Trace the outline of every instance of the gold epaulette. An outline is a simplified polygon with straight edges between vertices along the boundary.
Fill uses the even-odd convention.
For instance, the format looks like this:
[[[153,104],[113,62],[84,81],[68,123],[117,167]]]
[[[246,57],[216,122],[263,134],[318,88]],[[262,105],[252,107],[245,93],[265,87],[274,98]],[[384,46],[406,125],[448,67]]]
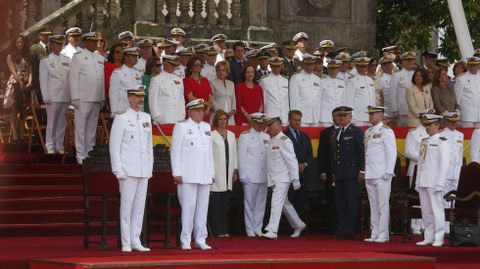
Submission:
[[[439,136],[440,140],[446,141],[448,139],[444,137],[440,137]]]

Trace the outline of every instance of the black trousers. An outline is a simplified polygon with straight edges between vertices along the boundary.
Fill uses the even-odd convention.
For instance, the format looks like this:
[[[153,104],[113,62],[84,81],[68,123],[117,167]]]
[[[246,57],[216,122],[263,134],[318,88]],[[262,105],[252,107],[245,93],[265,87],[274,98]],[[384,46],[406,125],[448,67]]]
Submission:
[[[210,192],[210,203],[211,209],[210,209],[212,221],[212,229],[215,236],[223,235],[228,234],[229,210],[230,190],[225,192]]]
[[[326,233],[329,234],[333,235],[335,232],[337,227],[336,212],[336,204],[335,199],[336,201],[335,192],[335,188],[336,187],[332,186],[332,181],[333,182],[331,178],[327,177],[327,179],[325,182],[326,207],[326,213],[325,217],[326,221]]]
[[[300,218],[304,221],[306,220],[305,212],[305,208],[307,197],[308,185],[307,178],[305,177],[300,178],[301,188],[295,191],[291,185],[288,194],[288,199],[291,203],[295,209]]]
[[[350,237],[354,237],[355,233],[356,221],[356,216],[358,208],[358,194],[359,188],[357,178],[353,179],[335,180],[335,194],[337,221],[337,235],[341,236]]]

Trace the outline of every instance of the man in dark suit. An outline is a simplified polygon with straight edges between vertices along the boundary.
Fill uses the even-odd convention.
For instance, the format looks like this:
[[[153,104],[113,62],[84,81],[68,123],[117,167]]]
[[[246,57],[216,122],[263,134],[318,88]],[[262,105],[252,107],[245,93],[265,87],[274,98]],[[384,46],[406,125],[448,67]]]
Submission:
[[[244,78],[243,77],[243,69],[246,64],[247,66],[247,60],[244,58],[245,54],[245,49],[246,49],[245,45],[242,41],[238,41],[233,44],[234,56],[233,58],[229,60],[230,70],[230,74],[227,78],[232,81],[236,84],[243,82]]]
[[[332,112],[333,125],[321,131],[319,143],[317,153],[317,157],[320,179],[325,183],[326,205],[326,215],[327,225],[326,229],[328,234],[334,234],[336,227],[336,216],[335,193],[335,189],[333,183],[331,162],[332,158],[333,150],[333,145],[336,141],[335,135],[340,127],[338,123],[340,118],[336,112]]]
[[[30,54],[30,60],[32,72],[32,82],[34,89],[35,98],[38,103],[43,104],[43,100],[40,88],[39,75],[39,66],[40,60],[44,59],[44,58],[48,57],[49,53],[48,44],[48,37],[53,34],[49,27],[43,27],[38,33],[37,37],[37,41],[29,48]]]
[[[300,63],[298,59],[294,57],[295,55],[296,48],[295,43],[294,41],[287,41],[282,43],[283,47],[283,65],[282,72],[281,74],[287,78],[290,79],[293,74],[300,69]]]
[[[308,186],[308,168],[311,167],[313,159],[312,148],[310,137],[304,132],[299,131],[301,124],[302,115],[301,111],[295,110],[291,110],[288,116],[289,126],[283,133],[292,140],[296,157],[298,162],[300,178],[301,188],[296,190],[290,187],[288,199],[292,204],[301,218],[305,221],[305,208]]]
[[[364,180],[365,159],[363,139],[365,138],[361,129],[351,124],[353,108],[343,106],[335,108],[333,112],[338,114],[339,124],[340,128],[337,129],[333,142],[332,161],[332,175],[335,186],[335,192],[337,215],[337,239],[342,240],[353,240],[355,235],[356,217],[358,206],[358,182]]]

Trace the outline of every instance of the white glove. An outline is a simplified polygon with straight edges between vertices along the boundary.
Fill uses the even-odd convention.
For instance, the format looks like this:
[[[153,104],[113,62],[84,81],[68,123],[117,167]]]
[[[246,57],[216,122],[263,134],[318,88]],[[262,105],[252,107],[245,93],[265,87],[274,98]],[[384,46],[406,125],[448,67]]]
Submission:
[[[392,179],[394,175],[392,174],[386,173],[382,178],[385,180],[391,180]]]
[[[116,171],[118,172],[114,172],[114,173],[117,178],[117,179],[121,180],[125,180],[126,178],[126,174],[122,172]]]
[[[77,100],[72,100],[71,102],[72,106],[76,109],[79,109],[80,101],[79,99],[75,99]]]
[[[434,188],[435,192],[443,192],[444,188],[443,186],[435,186]]]
[[[295,180],[291,183],[293,184],[293,189],[296,190],[300,189],[301,185],[299,180]]]

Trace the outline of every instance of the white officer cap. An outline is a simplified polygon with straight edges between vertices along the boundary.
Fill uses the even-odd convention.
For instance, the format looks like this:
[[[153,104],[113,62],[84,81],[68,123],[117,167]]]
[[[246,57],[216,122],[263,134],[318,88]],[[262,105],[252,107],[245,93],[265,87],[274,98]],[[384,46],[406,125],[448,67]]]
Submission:
[[[474,57],[471,57],[466,59],[466,63],[469,65],[475,65],[480,64],[480,58],[478,57],[472,56]]]
[[[331,40],[322,40],[319,44],[320,47],[323,48],[330,48],[334,47],[334,42]]]
[[[211,38],[213,42],[222,41],[223,41],[227,40],[227,36],[224,34],[217,34],[215,35]]]
[[[204,49],[204,53],[211,56],[215,56],[219,53],[215,47],[214,46],[210,46]]]
[[[434,114],[435,112],[435,110],[433,109],[430,109],[426,110],[422,110],[417,113],[417,117],[420,118],[422,118],[423,115],[428,114]]]
[[[143,39],[141,40],[136,43],[137,47],[149,47],[153,46],[153,41],[150,39]]]
[[[264,121],[266,114],[259,112],[254,112],[256,113],[251,113],[250,115],[253,121],[259,123],[264,123]]]
[[[343,62],[350,62],[351,57],[350,57],[349,53],[343,52],[341,52],[335,56],[336,61],[337,60],[341,60]]]
[[[363,50],[361,50],[351,55],[351,58],[355,58],[354,59],[362,57],[367,57],[367,52]]]
[[[308,39],[308,35],[304,32],[300,32],[296,34],[295,34],[292,40],[295,42],[298,42],[298,40],[303,39],[309,40]]]
[[[356,57],[354,61],[356,66],[368,66],[369,63],[371,59],[367,57],[358,57],[357,59]]]
[[[276,116],[270,116],[266,115],[264,119],[264,123],[267,125],[270,125],[275,122],[280,122],[281,124],[281,121],[280,117]]]
[[[191,109],[202,108],[206,108],[207,105],[203,99],[195,99],[186,104],[186,108],[190,110]]]
[[[163,55],[162,57],[162,61],[165,61],[175,66],[178,66],[180,64],[179,57],[176,55]]]
[[[424,114],[422,117],[422,124],[424,125],[428,125],[436,122],[440,122],[443,118],[443,116],[434,114]]]
[[[161,43],[160,43],[159,47],[162,48],[166,48],[172,46],[176,46],[180,43],[177,41],[172,40],[168,39],[166,39]]]
[[[414,60],[416,59],[416,55],[413,51],[410,51],[406,52],[402,54],[401,53],[400,59],[403,60]]]
[[[175,52],[176,55],[183,56],[193,56],[195,53],[192,47],[179,47]]]
[[[480,57],[480,48],[478,48],[474,50],[474,52],[473,56],[478,57]]]
[[[460,112],[458,111],[452,111],[454,112],[448,111],[446,111],[442,113],[442,115],[444,118],[444,119],[452,122],[456,122],[460,121]]]
[[[390,63],[393,63],[393,59],[388,57],[381,57],[378,62],[379,65]]]
[[[250,50],[245,53],[245,57],[248,58],[253,58],[257,56],[257,55],[260,51],[257,49],[252,49]]]
[[[86,33],[81,36],[82,41],[96,41],[100,40],[100,36],[99,36],[98,32],[88,32],[90,33]]]
[[[266,50],[276,49],[277,45],[276,43],[272,43],[267,45],[266,45],[258,49],[261,51]]]
[[[123,31],[125,32],[120,32],[122,33],[118,34],[118,39],[121,40],[125,39],[126,38],[134,39],[134,34],[130,31]]]
[[[49,42],[52,43],[63,44],[65,41],[65,36],[63,35],[51,35],[47,38],[49,38]]]
[[[341,66],[342,65],[342,61],[340,60],[331,59],[333,60],[329,60],[327,64],[327,67],[330,68],[337,68]]]
[[[146,86],[145,85],[141,85],[135,88],[129,89],[127,91],[127,95],[146,96],[145,88],[146,90]]]
[[[122,51],[124,55],[130,55],[139,56],[139,50],[141,50],[137,47],[128,47],[130,48],[126,48]]]
[[[210,47],[208,45],[204,43],[199,43],[201,44],[194,45],[193,48],[196,54],[197,53],[204,53],[206,49],[206,48]]]
[[[283,64],[283,59],[278,57],[271,57],[273,58],[269,58],[269,62],[270,66],[282,66]]]
[[[77,36],[81,35],[82,33],[82,32],[81,28],[77,27],[72,27],[68,29],[67,29],[65,33],[66,35]]]
[[[319,58],[308,53],[306,53],[303,56],[303,60],[301,61],[305,64],[315,64],[317,61],[318,59]]]
[[[171,35],[174,36],[178,35],[182,36],[186,36],[186,32],[181,28],[175,27],[177,28],[173,28],[171,31]]]
[[[393,53],[395,52],[399,52],[399,47],[396,45],[392,45],[394,46],[389,46],[382,48],[382,52],[389,52]]]
[[[374,106],[370,105],[368,106],[367,107],[367,113],[374,113],[379,112],[383,112],[388,108],[381,106]]]

